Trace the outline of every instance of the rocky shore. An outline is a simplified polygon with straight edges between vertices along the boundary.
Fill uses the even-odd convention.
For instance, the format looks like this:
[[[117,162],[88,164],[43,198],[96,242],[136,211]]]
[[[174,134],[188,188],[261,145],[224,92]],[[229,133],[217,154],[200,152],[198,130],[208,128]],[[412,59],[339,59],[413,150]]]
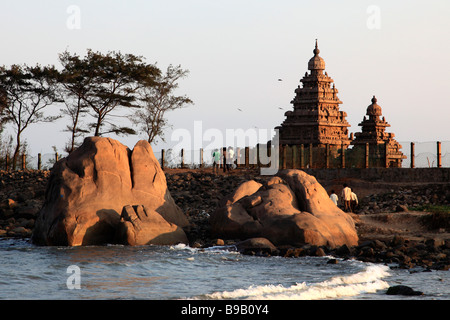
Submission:
[[[234,190],[242,183],[251,179],[261,182],[270,177],[259,176],[256,170],[239,169],[226,174],[222,172],[216,175],[209,170],[174,170],[165,170],[168,188],[177,205],[184,211],[191,225],[185,229],[191,247],[201,248],[218,245],[235,245],[242,253],[262,256],[275,255],[293,258],[304,256],[321,256],[328,255],[341,258],[353,258],[368,262],[385,263],[393,267],[415,270],[448,270],[450,266],[450,221],[448,212],[433,212],[427,209],[432,206],[450,208],[450,184],[395,185],[382,191],[372,192],[370,184],[366,184],[366,190],[360,189],[360,203],[357,211],[353,215],[360,240],[358,246],[349,247],[343,246],[332,249],[325,246],[318,246],[305,245],[301,247],[292,247],[288,245],[275,247],[263,239],[254,239],[250,242],[245,239],[215,239],[209,232],[209,216],[216,208],[220,200]],[[0,171],[0,237],[14,237],[29,238],[32,232],[36,216],[44,201],[46,185],[49,175],[49,171],[26,171],[8,172]],[[319,181],[325,186],[333,185],[333,182]],[[338,263],[337,259],[330,259],[328,263]]]
[[[50,171],[18,171],[10,172],[0,171],[0,237],[15,237],[30,238],[37,215],[44,202],[45,192]]]

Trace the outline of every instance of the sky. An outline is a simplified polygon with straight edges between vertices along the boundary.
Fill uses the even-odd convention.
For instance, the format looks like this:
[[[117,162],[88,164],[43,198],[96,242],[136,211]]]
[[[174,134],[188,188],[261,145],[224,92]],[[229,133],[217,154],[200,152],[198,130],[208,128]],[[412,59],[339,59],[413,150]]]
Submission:
[[[325,61],[327,74],[333,78],[342,104],[340,109],[346,112],[351,132],[360,132],[359,125],[374,94],[386,119],[391,125],[387,132],[393,132],[398,141],[450,141],[450,107],[447,95],[450,91],[450,0],[406,1],[357,0],[353,1],[247,0],[174,0],[157,1],[147,0],[99,0],[93,1],[67,0],[3,0],[0,4],[0,30],[2,42],[0,53],[0,65],[23,64],[53,64],[58,67],[58,53],[68,50],[83,56],[88,48],[101,52],[116,51],[144,56],[148,63],[155,63],[162,70],[171,64],[190,70],[189,77],[180,81],[179,94],[185,94],[193,100],[194,105],[167,114],[171,128],[165,131],[166,142],[152,145],[155,151],[179,143],[181,134],[191,133],[191,142],[196,131],[204,148],[210,132],[238,129],[253,129],[269,130],[281,124],[285,118],[284,113],[293,108],[290,103],[313,55],[314,43],[318,38],[320,55]],[[52,145],[62,152],[70,134],[61,130],[65,127],[64,119],[48,124],[35,124],[23,133],[32,154],[53,152]],[[142,136],[114,137],[131,148]]]

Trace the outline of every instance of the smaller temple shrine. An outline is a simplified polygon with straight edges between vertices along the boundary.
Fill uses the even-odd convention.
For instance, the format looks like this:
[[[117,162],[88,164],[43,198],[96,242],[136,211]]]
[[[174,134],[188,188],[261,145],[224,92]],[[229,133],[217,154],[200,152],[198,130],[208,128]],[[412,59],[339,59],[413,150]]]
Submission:
[[[367,144],[371,150],[373,166],[378,166],[382,163],[385,162],[386,167],[401,167],[402,160],[407,157],[399,150],[403,147],[394,139],[395,134],[386,132],[386,128],[390,126],[382,114],[382,108],[377,104],[377,100],[374,95],[371,101],[372,103],[367,107],[366,116],[363,117],[363,121],[358,125],[362,127],[361,132],[355,133],[355,139],[350,143],[356,147],[354,148],[366,148]]]

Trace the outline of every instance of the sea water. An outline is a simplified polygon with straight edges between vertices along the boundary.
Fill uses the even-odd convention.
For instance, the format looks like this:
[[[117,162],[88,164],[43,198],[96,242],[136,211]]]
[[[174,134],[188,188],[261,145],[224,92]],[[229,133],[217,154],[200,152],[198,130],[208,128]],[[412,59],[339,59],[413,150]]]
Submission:
[[[167,246],[143,246],[135,247],[115,245],[76,247],[40,247],[20,239],[1,239],[0,244],[0,299],[52,299],[102,300],[107,299],[172,300],[319,300],[323,299],[342,300],[389,300],[393,299],[450,300],[450,280],[449,271],[432,271],[399,269],[392,265],[366,263],[355,260],[338,259],[338,264],[328,264],[329,257],[304,257],[294,258],[249,256],[239,254],[232,246],[195,249],[185,245]],[[423,292],[423,296],[386,296],[386,289],[395,285],[406,285]]]

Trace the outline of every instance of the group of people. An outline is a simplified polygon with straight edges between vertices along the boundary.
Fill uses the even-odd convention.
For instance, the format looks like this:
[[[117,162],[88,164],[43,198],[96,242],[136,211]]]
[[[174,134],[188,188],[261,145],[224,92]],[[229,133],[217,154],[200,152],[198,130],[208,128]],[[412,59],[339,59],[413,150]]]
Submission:
[[[229,149],[225,149],[221,152],[217,149],[214,150],[212,154],[213,160],[213,171],[214,173],[218,173],[220,165],[220,161],[222,157],[223,161],[223,172],[228,172],[232,170],[233,169],[234,157],[234,149],[231,147],[227,148]]]
[[[348,185],[344,183],[343,188],[341,194],[341,204],[345,212],[355,212],[358,205],[358,198],[357,196]],[[330,200],[331,199],[338,207],[339,203],[339,197],[336,195],[335,190],[331,190]]]

